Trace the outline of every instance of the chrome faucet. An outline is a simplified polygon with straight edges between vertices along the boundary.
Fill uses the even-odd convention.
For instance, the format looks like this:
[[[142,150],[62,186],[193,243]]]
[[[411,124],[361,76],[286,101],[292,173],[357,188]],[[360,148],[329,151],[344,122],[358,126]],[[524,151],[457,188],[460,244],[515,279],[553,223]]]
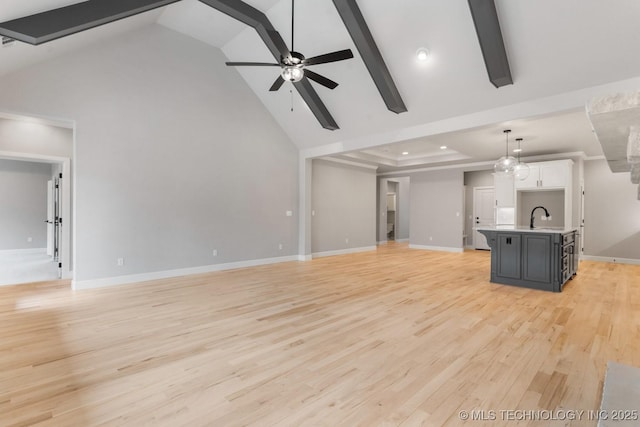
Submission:
[[[530,229],[534,229],[534,214],[536,210],[540,208],[544,210],[546,217],[548,218],[550,215],[548,211],[545,207],[541,206],[536,206],[538,207],[534,207],[531,212],[530,223]]]

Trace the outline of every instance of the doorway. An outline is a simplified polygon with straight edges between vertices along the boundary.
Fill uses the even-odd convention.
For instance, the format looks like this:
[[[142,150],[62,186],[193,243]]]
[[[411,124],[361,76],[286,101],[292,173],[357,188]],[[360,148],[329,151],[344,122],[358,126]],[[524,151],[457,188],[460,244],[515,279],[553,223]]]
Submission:
[[[70,229],[63,220],[70,211],[70,197],[69,184],[67,179],[70,163],[69,159],[26,154],[0,152],[0,193],[2,197],[4,209],[0,209],[0,285],[8,285],[56,280],[70,277]]]
[[[475,228],[481,226],[491,226],[495,225],[494,215],[495,199],[495,192],[494,187],[474,187],[473,192],[473,220],[474,224],[473,239],[474,248],[478,250],[491,250],[484,235],[478,232]]]
[[[388,181],[387,183],[386,206],[387,212],[386,231],[387,239],[395,242],[398,228],[398,217],[397,212],[398,200],[398,183],[393,181]]]
[[[377,227],[376,236],[378,244],[382,244],[392,240],[396,242],[403,243],[409,241],[410,227],[410,177],[395,177],[389,178],[383,177],[379,177],[377,181],[377,216],[376,214]]]

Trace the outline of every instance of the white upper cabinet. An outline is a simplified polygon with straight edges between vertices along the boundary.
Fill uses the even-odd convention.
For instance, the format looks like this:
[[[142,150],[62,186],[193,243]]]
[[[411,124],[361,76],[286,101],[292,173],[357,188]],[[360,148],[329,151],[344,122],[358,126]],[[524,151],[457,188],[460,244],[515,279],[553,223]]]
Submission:
[[[572,160],[555,161],[534,163],[529,163],[530,173],[527,179],[521,181],[516,179],[515,183],[515,188],[520,190],[527,189],[544,189],[565,188],[570,185]]]

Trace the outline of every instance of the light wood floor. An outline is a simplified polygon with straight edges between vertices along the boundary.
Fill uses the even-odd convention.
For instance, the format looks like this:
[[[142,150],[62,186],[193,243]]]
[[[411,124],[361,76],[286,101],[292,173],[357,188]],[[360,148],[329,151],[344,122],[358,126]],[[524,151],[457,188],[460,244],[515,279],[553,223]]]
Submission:
[[[640,366],[640,266],[585,262],[561,295],[489,283],[489,253],[472,251],[459,254],[411,250],[404,245],[390,245],[371,252],[195,276],[73,293],[67,284],[48,283],[0,288],[0,426],[48,425],[67,426],[111,425],[210,426],[290,426],[463,425],[457,414],[462,410],[569,409],[598,409],[607,360]],[[547,423],[503,422],[499,419],[486,423],[469,421],[466,425],[543,425]],[[596,425],[584,420],[571,425]]]

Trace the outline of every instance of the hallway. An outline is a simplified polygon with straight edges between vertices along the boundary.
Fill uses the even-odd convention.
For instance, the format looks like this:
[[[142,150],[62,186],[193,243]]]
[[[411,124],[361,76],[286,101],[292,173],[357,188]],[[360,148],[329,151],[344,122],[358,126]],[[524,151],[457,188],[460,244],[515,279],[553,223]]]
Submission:
[[[58,279],[58,270],[55,262],[46,254],[44,249],[38,252],[32,251],[0,251],[0,286],[24,283],[55,280]]]

